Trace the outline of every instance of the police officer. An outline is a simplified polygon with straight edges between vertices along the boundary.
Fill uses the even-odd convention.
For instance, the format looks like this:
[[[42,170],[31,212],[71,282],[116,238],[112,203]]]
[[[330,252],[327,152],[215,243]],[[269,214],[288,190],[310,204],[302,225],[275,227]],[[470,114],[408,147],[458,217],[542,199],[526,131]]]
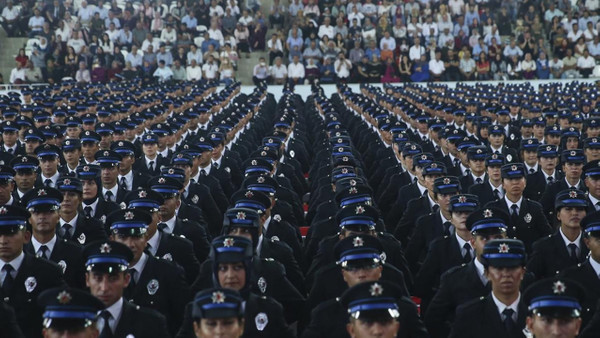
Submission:
[[[16,187],[16,189],[12,190],[12,195],[16,203],[20,203],[22,196],[29,190],[33,189],[37,176],[37,170],[39,166],[39,162],[36,157],[27,155],[25,156],[17,157],[12,160],[10,164],[15,171],[14,179]]]
[[[18,205],[18,201],[14,198],[13,193],[15,186],[15,182],[14,178],[16,174],[15,170],[9,166],[5,165],[0,165],[0,205]]]
[[[450,337],[479,337],[482,333],[487,337],[525,337],[522,331],[525,326],[525,319],[527,315],[527,306],[522,299],[520,291],[521,283],[525,275],[526,251],[522,241],[509,239],[499,239],[486,242],[481,259],[486,277],[490,282],[492,291],[486,296],[471,301],[460,306],[457,311]]]
[[[100,174],[101,170],[98,165],[91,165],[85,164],[77,167],[77,176],[81,181],[83,186],[81,207],[85,218],[93,218],[100,221],[103,224],[105,224],[106,216],[111,212],[119,208],[119,206],[115,203],[107,201],[100,194],[101,189]]]
[[[584,180],[588,193],[587,197],[588,201],[588,212],[600,210],[600,160],[595,160],[589,162],[584,165],[583,172],[585,178]]]
[[[335,293],[329,292],[330,299],[321,299],[320,305],[313,300],[308,307],[311,311],[311,318],[310,323],[304,332],[302,337],[346,337],[345,325],[347,321],[347,313],[336,296],[341,294],[344,289],[351,288],[359,283],[386,280],[394,283],[401,291],[402,297],[398,298],[398,302],[404,316],[401,321],[400,337],[411,336],[417,337],[426,335],[426,331],[416,312],[416,307],[413,302],[408,299],[406,291],[399,281],[402,277],[398,270],[385,263],[382,259],[382,247],[380,242],[376,237],[357,235],[352,235],[341,240],[335,247],[337,261],[334,267],[327,267],[328,273],[322,272],[327,275],[327,289],[335,289]],[[319,283],[323,288],[326,283]]]
[[[91,338],[98,337],[99,332],[96,326],[98,318],[97,314],[104,308],[104,304],[98,299],[85,291],[69,288],[60,287],[46,290],[38,296],[38,304],[44,309],[43,318],[43,334],[44,338],[51,338],[71,335],[83,338]],[[9,334],[9,338],[14,336]]]
[[[14,308],[17,321],[25,337],[40,337],[42,330],[41,313],[37,303],[37,296],[47,288],[65,286],[62,276],[62,271],[56,264],[24,252],[23,247],[30,239],[30,235],[26,228],[26,223],[31,215],[27,210],[13,206],[1,206],[0,211],[0,277],[2,284],[0,291],[0,296],[6,303]]]
[[[596,303],[600,298],[600,279],[599,274],[596,269],[599,265],[600,259],[600,245],[598,245],[600,237],[600,214],[596,211],[585,216],[580,223],[583,233],[583,240],[589,250],[588,258],[581,263],[566,269],[559,276],[569,278],[579,283],[586,289],[586,300],[582,303],[583,308],[582,313],[583,327],[585,327],[590,319],[594,314]]]
[[[563,175],[556,169],[558,164],[558,148],[554,145],[539,145],[537,149],[538,169],[534,174],[528,174],[527,179],[528,183],[524,192],[524,196],[535,201],[540,201],[541,198],[547,186],[562,179]]]
[[[106,201],[120,204],[123,200],[127,191],[121,187],[118,183],[119,168],[122,157],[119,153],[109,150],[99,150],[94,156],[101,169],[101,178],[102,188],[99,192],[104,198]]]
[[[194,299],[192,309],[193,327],[196,338],[207,338],[223,336],[234,338],[240,338],[244,333],[244,327],[245,325],[243,299],[240,294],[236,290],[225,288],[211,288],[198,293]]]
[[[44,186],[47,187],[56,187],[56,183],[60,175],[58,171],[60,149],[56,146],[48,144],[44,144],[35,149],[35,152],[38,158],[40,165],[40,173],[36,180],[35,186],[38,187]]]
[[[478,196],[480,204],[484,205],[491,201],[498,200],[504,196],[504,192],[502,185],[501,167],[505,164],[504,156],[500,154],[490,154],[485,157],[486,175],[487,177],[481,185],[474,184],[468,189],[468,193]]]
[[[152,177],[156,176],[160,174],[160,167],[168,165],[168,160],[162,157],[162,155],[158,154],[158,136],[153,133],[145,133],[141,138],[143,156],[141,157],[140,161],[136,161],[133,167],[137,171]]]
[[[507,234],[509,238],[516,238],[523,241],[528,252],[531,252],[531,245],[537,240],[551,233],[551,229],[545,216],[542,207],[539,203],[523,197],[523,193],[526,185],[526,176],[524,163],[510,163],[502,166],[502,183],[505,193],[504,198],[496,201],[489,202],[485,207],[492,207],[501,209],[510,215],[510,223],[508,224]]]
[[[79,139],[68,139],[63,142],[61,147],[63,158],[65,159],[65,163],[59,167],[59,172],[63,175],[75,176],[77,167],[80,163],[80,158],[82,153],[81,142]]]
[[[224,235],[217,238],[213,241],[209,264],[210,276],[204,276],[204,280],[208,279],[213,281],[213,287],[232,289],[239,292],[245,302],[244,325],[244,337],[295,337],[294,333],[287,324],[284,317],[284,309],[281,304],[265,294],[278,291],[274,290],[281,287],[272,283],[278,279],[271,279],[271,275],[264,275],[265,271],[254,271],[255,263],[252,241],[245,237]],[[193,337],[192,303],[186,307],[184,320],[180,330],[176,336],[177,338]],[[258,287],[260,293],[255,292]]]
[[[532,254],[527,265],[527,270],[535,274],[538,279],[549,277],[557,274],[567,268],[578,264],[584,261],[588,253],[588,248],[583,244],[580,222],[585,216],[588,205],[585,193],[579,190],[571,189],[560,192],[556,197],[555,205],[556,207],[556,216],[560,224],[558,231],[554,234],[536,241],[533,245]]]
[[[346,308],[349,315],[349,322],[346,327],[348,334],[352,337],[361,338],[377,336],[384,338],[389,338],[396,337],[401,327],[401,318],[404,314],[400,313],[397,299],[401,297],[401,292],[393,283],[379,282],[360,283],[345,292],[341,300],[343,308]]]
[[[186,238],[181,237],[172,233],[168,234],[157,227],[160,220],[159,210],[160,206],[164,204],[164,200],[161,194],[151,190],[141,188],[127,194],[124,201],[129,209],[141,209],[147,211],[152,217],[152,222],[148,224],[146,231],[147,239],[148,237],[146,251],[153,256],[174,262],[183,268],[188,284],[192,284],[198,275],[200,264],[195,256],[192,242]]]
[[[153,310],[135,305],[122,297],[131,280],[131,276],[128,272],[128,266],[133,257],[133,253],[126,245],[112,241],[97,241],[87,245],[84,249],[83,256],[86,262],[86,284],[92,295],[102,301],[104,309],[99,313],[98,328],[101,337],[125,337],[129,335],[136,337],[170,337],[166,320],[163,315]]]
[[[147,226],[152,222],[152,216],[144,210],[138,209],[123,209],[111,213],[107,218],[107,224],[110,224],[111,240],[124,244],[132,251],[133,257],[129,264],[130,282],[124,293],[124,297],[139,305],[154,309],[165,315],[170,332],[174,335],[181,324],[185,305],[191,297],[189,287],[185,280],[184,272],[181,268],[166,260],[156,258],[144,252],[148,239],[146,233]]]
[[[580,284],[568,279],[555,277],[541,280],[531,285],[525,292],[523,297],[528,307],[529,314],[526,319],[526,329],[536,338],[547,338],[559,335],[566,338],[574,338],[578,335],[582,327],[581,313],[582,311],[581,303],[585,301],[585,291]]]
[[[30,223],[32,236],[31,241],[24,246],[25,252],[58,264],[68,285],[75,288],[84,288],[84,277],[83,262],[81,258],[81,246],[64,238],[59,238],[57,228],[59,221],[59,210],[63,200],[63,196],[60,191],[52,188],[36,188],[24,195],[23,202],[31,213]],[[69,188],[76,189],[71,183],[70,178],[58,180],[59,186],[69,185]]]
[[[467,175],[460,177],[460,181],[461,185],[463,191],[467,191],[472,185],[477,184],[482,184],[488,179],[485,174],[486,168],[485,164],[485,160],[488,154],[487,148],[484,146],[472,146],[467,148],[467,155],[468,165],[469,171]]]
[[[118,175],[118,182],[119,186],[122,190],[131,191],[136,190],[141,187],[145,187],[150,177],[135,170],[133,170],[136,160],[136,154],[137,150],[133,143],[123,140],[112,143],[111,150],[122,156],[118,167],[119,172]]]

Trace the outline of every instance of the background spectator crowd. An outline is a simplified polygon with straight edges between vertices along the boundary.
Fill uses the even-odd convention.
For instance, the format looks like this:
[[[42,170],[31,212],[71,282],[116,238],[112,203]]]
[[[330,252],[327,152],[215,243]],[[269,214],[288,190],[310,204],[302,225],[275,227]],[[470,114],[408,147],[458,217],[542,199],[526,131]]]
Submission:
[[[238,60],[254,51],[266,51],[269,57],[260,60],[251,72],[255,83],[264,80],[279,84],[287,82],[302,83],[318,78],[323,84],[338,81],[367,82],[446,81],[540,79],[591,77],[600,55],[600,38],[598,34],[598,0],[570,1],[529,0],[481,1],[386,0],[375,3],[371,0],[275,0],[261,12],[261,3],[256,0],[146,1],[142,3],[67,0],[21,1],[18,5],[9,0],[2,0],[2,25],[10,36],[26,36],[40,40],[29,55],[22,49],[16,57],[17,64],[10,77],[10,83],[58,82],[63,77],[70,77],[79,82],[102,82],[141,77],[149,81],[216,79],[229,84],[235,79]],[[273,33],[266,36],[270,27]]]

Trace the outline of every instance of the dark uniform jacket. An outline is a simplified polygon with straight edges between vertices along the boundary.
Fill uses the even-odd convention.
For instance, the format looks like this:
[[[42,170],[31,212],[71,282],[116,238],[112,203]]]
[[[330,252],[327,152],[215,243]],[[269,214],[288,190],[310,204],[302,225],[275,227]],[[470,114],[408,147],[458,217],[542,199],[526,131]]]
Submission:
[[[534,173],[527,175],[527,185],[524,192],[524,196],[535,201],[541,201],[544,192],[549,184],[541,168]],[[564,179],[563,175],[555,168],[554,181],[559,181]]]
[[[349,336],[346,330],[346,325],[348,321],[348,313],[341,305],[338,299],[331,299],[322,303],[311,311],[311,321],[309,325],[302,334],[302,338],[348,338]],[[407,297],[403,297],[397,300],[398,309],[401,314],[400,319],[400,329],[397,336],[399,338],[421,338],[429,337],[424,325],[418,314],[416,305]]]
[[[419,196],[421,197],[409,201],[405,211],[402,216],[395,229],[394,235],[404,246],[409,242],[410,237],[414,230],[417,221],[420,216],[426,215],[432,212],[432,207],[428,196]]]
[[[417,273],[432,241],[438,238],[449,234],[449,229],[445,229],[445,224],[446,220],[442,219],[442,215],[438,211],[420,217],[417,221],[414,230],[406,248],[406,258],[410,265],[412,273]]]
[[[503,319],[490,293],[489,295],[485,296],[462,305],[457,310],[456,317],[449,337],[454,338],[467,338],[471,337],[476,338],[484,336],[487,338],[517,338],[525,337],[522,330],[525,326],[525,319],[527,315],[527,306],[522,300],[518,306],[517,319],[515,323],[515,328],[513,332],[508,332],[503,323]]]
[[[556,218],[555,211],[555,199],[559,192],[570,188],[566,181],[566,180],[563,176],[561,179],[554,182],[553,184],[547,185],[545,190],[541,197],[540,203],[542,204],[544,212],[552,223],[550,224],[555,224],[558,222]],[[587,188],[582,180],[580,180],[576,188],[583,191],[587,191]]]
[[[201,226],[194,222],[187,219],[176,218],[175,226],[172,233],[179,236],[183,236],[191,241],[194,247],[194,252],[198,261],[199,262],[204,261],[208,255],[210,249],[210,245],[205,229]]]
[[[24,336],[18,324],[13,308],[5,302],[0,300],[0,332],[8,338],[23,338]]]
[[[82,257],[82,249],[79,245],[66,240],[57,238],[53,249],[50,255],[49,260],[55,263],[60,267],[63,274],[63,279],[70,287],[84,289],[85,287],[85,266]],[[30,242],[24,245],[24,251],[32,255],[36,255],[33,244]]]
[[[244,332],[243,338],[277,338],[288,337],[293,338],[297,336],[292,329],[286,324],[281,304],[271,298],[250,293],[246,298],[244,318],[245,319]],[[190,302],[185,309],[185,316],[181,328],[175,337],[178,338],[196,338],[193,329],[192,307]]]
[[[183,270],[168,261],[147,255],[147,260],[131,294],[126,290],[124,297],[132,302],[141,306],[156,310],[165,316],[170,331],[173,336],[176,333],[182,321],[185,304],[190,301],[191,296],[190,289],[185,280]]]
[[[0,288],[0,298],[5,300],[14,309],[18,323],[26,338],[27,337],[41,337],[42,333],[42,309],[37,306],[37,297],[44,290],[55,287],[65,286],[61,269],[55,264],[46,260],[25,253],[24,259],[15,276],[12,288],[9,292],[5,292],[4,289]]]
[[[107,239],[107,231],[108,225],[103,225],[103,223],[95,218],[88,218],[82,213],[78,214],[73,234],[68,240],[79,245],[83,246],[94,241]],[[57,234],[59,233],[60,223],[57,227]],[[112,209],[109,213],[113,211],[118,209]]]
[[[552,231],[544,214],[542,207],[539,203],[522,197],[521,205],[519,209],[518,220],[515,225],[511,223],[507,230],[507,236],[510,238],[515,238],[524,242],[527,252],[531,253],[532,246],[535,241],[552,233]],[[488,203],[485,207],[495,207],[500,209],[510,215],[511,211],[504,198]]]
[[[469,194],[477,195],[479,198],[480,205],[484,205],[491,201],[497,200],[497,199],[489,182],[490,181],[486,181],[482,184],[476,184],[471,186],[468,190]],[[497,188],[501,191],[502,187]],[[464,189],[463,187],[463,191],[465,191]]]
[[[120,209],[119,205],[113,202],[109,202],[104,200],[104,198],[100,196],[97,201],[98,201],[96,205],[95,210],[93,209],[90,217],[98,221],[102,224],[107,228],[111,227],[104,224],[107,216],[114,211]],[[83,209],[79,214],[85,218],[86,217],[85,210],[86,206],[84,205]],[[78,221],[79,223],[79,218]]]
[[[195,255],[193,245],[190,240],[187,239],[174,234],[160,233],[160,237],[155,256],[174,263],[180,266],[185,272],[186,281],[191,285],[197,277],[200,268],[200,264]]]
[[[124,300],[121,314],[113,336],[116,337],[125,337],[129,336],[138,337],[170,337],[166,319],[163,315],[154,310],[136,305]]]
[[[566,245],[561,234],[558,230],[554,235],[550,235],[537,241],[533,245],[533,249],[527,265],[527,270],[535,275],[539,279],[555,276],[565,269],[583,262],[586,258],[589,251],[581,238],[578,246],[580,253],[576,262],[571,257],[570,249]]]
[[[586,292],[586,298],[582,306],[582,321],[583,319],[582,327],[585,327],[593,315],[596,307],[596,303],[600,300],[600,279],[588,260],[584,261],[586,262],[571,267],[564,270],[560,275],[566,278],[569,278],[581,284],[584,288]]]

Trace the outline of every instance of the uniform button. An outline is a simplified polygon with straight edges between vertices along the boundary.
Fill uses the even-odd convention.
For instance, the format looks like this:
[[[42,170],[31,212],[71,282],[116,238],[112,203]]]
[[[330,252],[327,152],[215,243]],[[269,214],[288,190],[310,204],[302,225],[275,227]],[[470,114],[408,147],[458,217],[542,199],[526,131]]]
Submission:
[[[10,301],[10,297],[5,297],[4,300],[5,302],[9,302]]]

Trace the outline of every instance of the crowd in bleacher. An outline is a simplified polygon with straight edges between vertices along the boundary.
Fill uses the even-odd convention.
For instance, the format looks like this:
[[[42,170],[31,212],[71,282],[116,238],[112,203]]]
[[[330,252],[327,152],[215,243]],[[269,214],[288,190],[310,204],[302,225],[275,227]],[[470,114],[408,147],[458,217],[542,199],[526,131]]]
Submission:
[[[385,0],[380,2],[352,0],[276,0],[262,12],[260,3],[255,0],[238,1],[234,0],[174,1],[115,2],[93,1],[22,1],[18,4],[6,0],[2,12],[2,25],[9,36],[29,36],[28,44],[16,57],[17,63],[9,79],[11,83],[57,82],[65,76],[80,82],[104,82],[137,77],[160,81],[209,79],[229,83],[235,79],[238,59],[254,51],[268,51],[268,60],[259,60],[252,73],[255,82],[267,80],[273,83],[301,83],[318,78],[324,83],[332,83],[338,80],[359,82],[440,81],[576,78],[593,76],[596,60],[600,58],[600,38],[598,34],[598,0],[573,1],[523,0],[496,1],[454,0],[447,1]],[[268,27],[275,28],[267,37]]]

